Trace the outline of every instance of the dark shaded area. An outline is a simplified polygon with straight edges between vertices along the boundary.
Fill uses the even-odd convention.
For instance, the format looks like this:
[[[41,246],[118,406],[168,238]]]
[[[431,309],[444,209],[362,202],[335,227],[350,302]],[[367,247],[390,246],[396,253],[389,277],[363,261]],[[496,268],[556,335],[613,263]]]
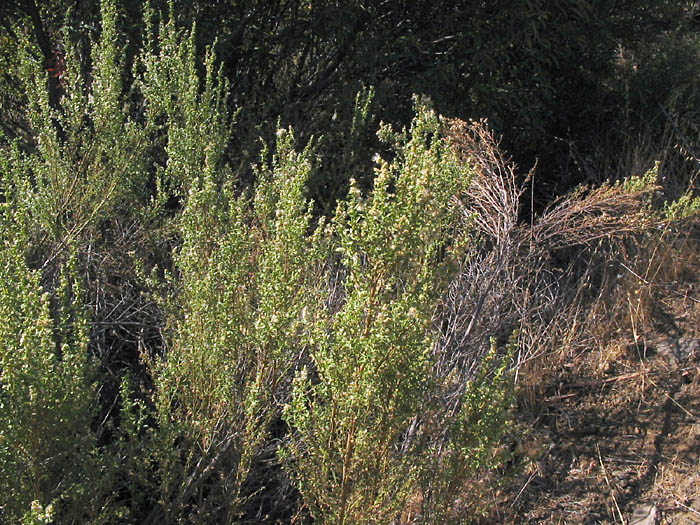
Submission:
[[[412,94],[429,95],[439,113],[464,119],[488,118],[491,128],[503,137],[503,146],[525,172],[538,163],[537,200],[543,202],[581,182],[590,181],[593,159],[608,158],[645,125],[660,131],[666,124],[659,107],[677,102],[695,114],[682,117],[691,123],[699,108],[692,85],[697,58],[692,45],[697,28],[693,9],[681,1],[601,0],[427,2],[305,1],[217,1],[175,2],[175,16],[185,29],[196,22],[200,50],[214,42],[232,90],[230,105],[239,110],[234,141],[230,144],[229,161],[250,181],[249,164],[257,160],[261,136],[269,141],[278,124],[294,127],[302,144],[312,136],[322,137],[320,151],[322,171],[308,190],[323,212],[333,212],[333,202],[345,193],[348,177],[371,173],[371,152],[380,148],[374,135],[378,119],[405,126],[412,116]],[[63,16],[68,12],[71,32],[85,40],[99,29],[99,8],[96,2],[55,0],[38,5],[32,0],[16,0],[5,3],[0,18],[10,41],[18,42],[17,27],[31,33],[49,69],[55,66],[55,57],[61,52]],[[355,133],[354,156],[339,155],[348,141],[356,93],[371,85],[375,91],[371,112],[375,117]],[[126,63],[142,39],[141,3],[129,0],[121,3]],[[57,75],[49,75],[48,88],[52,104],[57,104]],[[168,12],[167,2],[153,1],[154,12]]]

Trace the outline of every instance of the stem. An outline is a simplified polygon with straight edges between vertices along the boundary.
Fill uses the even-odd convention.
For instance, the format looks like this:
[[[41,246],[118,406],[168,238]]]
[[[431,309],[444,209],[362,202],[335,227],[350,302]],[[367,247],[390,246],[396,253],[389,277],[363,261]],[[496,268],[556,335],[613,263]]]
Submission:
[[[343,466],[341,488],[341,496],[340,523],[341,525],[345,525],[347,506],[347,502],[349,494],[349,478],[350,464],[354,452],[355,440],[355,435],[357,419],[353,417],[347,437],[343,462]]]

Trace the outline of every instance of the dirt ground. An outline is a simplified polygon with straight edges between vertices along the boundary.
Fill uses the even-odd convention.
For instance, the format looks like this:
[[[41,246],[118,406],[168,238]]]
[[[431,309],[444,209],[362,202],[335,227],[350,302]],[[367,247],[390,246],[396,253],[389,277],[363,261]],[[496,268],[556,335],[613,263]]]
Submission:
[[[497,514],[489,519],[497,523],[574,524],[700,524],[700,283],[690,282],[674,286],[656,300],[653,328],[645,333],[619,333],[614,341],[582,353],[563,365],[563,370],[533,405],[519,415],[522,425],[532,430],[522,444],[527,459],[525,469],[496,498]],[[644,516],[656,512],[657,518]]]

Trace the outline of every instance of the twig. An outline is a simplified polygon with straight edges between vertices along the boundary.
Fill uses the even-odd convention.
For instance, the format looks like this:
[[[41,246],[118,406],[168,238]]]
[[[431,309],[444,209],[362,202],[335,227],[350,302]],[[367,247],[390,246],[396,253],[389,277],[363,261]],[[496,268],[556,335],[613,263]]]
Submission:
[[[578,394],[575,393],[568,393],[570,394],[566,394],[551,396],[545,398],[545,402],[550,403],[556,401],[558,401],[569,398],[574,397]]]
[[[625,525],[624,517],[619,506],[610,482],[606,467],[605,467],[600,450],[599,445],[596,443],[596,447],[600,464],[604,474],[605,479],[616,509],[619,515],[622,524]]]
[[[676,500],[675,500],[677,504],[686,509],[699,516],[700,516],[700,512],[697,511],[691,507],[688,506],[684,504],[679,500],[676,497]]]
[[[537,475],[537,472],[533,472],[520,490],[519,492],[510,505],[512,507],[516,504],[518,500],[534,477]]]
[[[688,296],[688,292],[684,293],[679,292],[671,287],[669,286],[663,286],[665,290],[679,297],[690,300],[696,303],[700,303],[700,300],[696,299],[692,297]],[[652,282],[648,280],[644,277],[640,275],[621,261],[618,261],[619,264],[647,286],[651,286]]]
[[[674,129],[674,130],[683,142],[684,146],[688,152],[692,156],[694,161],[700,166],[700,160],[696,154],[691,146],[689,141],[686,137],[682,132],[676,122],[672,118],[663,106],[659,104],[660,109],[664,115],[668,120]]]
[[[645,368],[640,371],[633,372],[617,376],[605,379],[601,382],[606,383],[613,382],[630,379],[643,375],[645,376],[652,372],[650,368]]]
[[[650,368],[643,368],[642,370],[595,381],[590,381],[579,383],[572,383],[563,385],[566,389],[573,390],[587,389],[593,386],[631,379],[642,376],[648,379],[651,376],[660,376],[658,375],[670,376],[670,374],[657,371]],[[574,393],[557,395],[546,398],[547,401],[554,401],[574,396]],[[681,369],[685,376],[693,369],[691,368]],[[679,406],[682,410],[692,417],[697,419],[697,416],[696,416]],[[657,384],[650,380],[655,387],[660,388]]]

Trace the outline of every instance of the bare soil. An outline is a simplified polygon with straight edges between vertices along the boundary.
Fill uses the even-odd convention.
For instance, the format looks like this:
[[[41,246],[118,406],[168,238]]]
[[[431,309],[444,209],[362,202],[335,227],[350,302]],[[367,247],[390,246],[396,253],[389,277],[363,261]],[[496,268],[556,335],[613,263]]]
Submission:
[[[489,522],[501,523],[572,524],[650,523],[683,525],[700,524],[700,284],[693,278],[681,284],[677,283],[655,299],[652,328],[645,331],[630,330],[616,335],[598,348],[591,348],[567,360],[556,375],[541,378],[544,384],[536,402],[523,404],[517,418],[524,427],[531,429],[521,445],[526,468],[496,495]],[[646,522],[637,521],[631,515],[643,505],[656,506],[658,519]]]

